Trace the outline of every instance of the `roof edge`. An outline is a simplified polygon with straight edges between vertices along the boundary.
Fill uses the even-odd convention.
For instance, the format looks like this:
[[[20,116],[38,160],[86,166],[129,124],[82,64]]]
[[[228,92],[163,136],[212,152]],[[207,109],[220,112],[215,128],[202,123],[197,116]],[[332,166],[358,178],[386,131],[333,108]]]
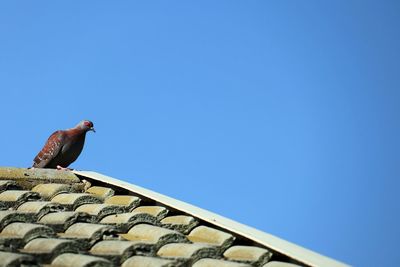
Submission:
[[[73,172],[77,175],[82,176],[127,189],[166,205],[184,212],[199,218],[209,223],[223,228],[227,228],[232,232],[252,240],[258,243],[305,264],[316,267],[320,266],[329,267],[343,267],[350,266],[343,263],[317,253],[267,233],[224,217],[209,211],[170,197],[161,194],[145,188],[92,171],[80,171],[74,170]]]

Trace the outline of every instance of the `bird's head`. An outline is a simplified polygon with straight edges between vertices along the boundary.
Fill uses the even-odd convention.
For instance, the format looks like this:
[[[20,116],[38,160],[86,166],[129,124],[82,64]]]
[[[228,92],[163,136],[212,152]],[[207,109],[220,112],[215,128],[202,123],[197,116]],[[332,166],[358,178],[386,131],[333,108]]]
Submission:
[[[90,131],[91,131],[95,132],[94,126],[92,122],[88,120],[84,120],[80,122],[77,126],[77,128],[84,130],[85,132]]]

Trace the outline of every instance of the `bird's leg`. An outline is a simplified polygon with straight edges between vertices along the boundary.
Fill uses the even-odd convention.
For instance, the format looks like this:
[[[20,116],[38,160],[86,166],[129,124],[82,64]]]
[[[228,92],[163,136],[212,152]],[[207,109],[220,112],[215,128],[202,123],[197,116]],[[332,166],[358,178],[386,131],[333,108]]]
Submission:
[[[70,168],[65,168],[59,165],[57,165],[57,170],[70,171],[74,170]]]

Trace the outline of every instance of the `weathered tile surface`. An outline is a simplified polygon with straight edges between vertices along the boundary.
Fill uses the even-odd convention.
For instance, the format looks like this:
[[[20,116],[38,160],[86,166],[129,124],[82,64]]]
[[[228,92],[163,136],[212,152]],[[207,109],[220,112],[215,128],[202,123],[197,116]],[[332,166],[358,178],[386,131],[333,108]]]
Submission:
[[[291,265],[280,256],[275,260],[272,250],[254,244],[253,240],[246,240],[230,233],[229,229],[222,229],[205,223],[199,218],[154,201],[139,192],[130,192],[123,188],[113,187],[98,181],[81,179],[67,171],[32,169],[0,168],[0,266],[35,266],[58,267],[65,266],[72,267],[95,266],[152,267],[184,267],[188,266],[203,267],[290,267],[299,265]]]

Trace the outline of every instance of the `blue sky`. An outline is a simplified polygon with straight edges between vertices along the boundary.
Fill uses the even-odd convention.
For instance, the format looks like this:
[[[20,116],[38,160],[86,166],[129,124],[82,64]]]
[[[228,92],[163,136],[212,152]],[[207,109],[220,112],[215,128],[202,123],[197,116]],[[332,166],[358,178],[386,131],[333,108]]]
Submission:
[[[2,123],[0,165],[27,167],[52,131],[72,127],[83,118],[94,121],[97,132],[88,136],[83,155],[71,166],[78,169],[93,170],[137,184],[218,213],[334,258],[356,266],[395,266],[400,264],[399,241],[400,111],[400,30],[400,5],[398,1],[362,1],[57,1],[9,1],[0,3],[0,61],[1,119]]]

